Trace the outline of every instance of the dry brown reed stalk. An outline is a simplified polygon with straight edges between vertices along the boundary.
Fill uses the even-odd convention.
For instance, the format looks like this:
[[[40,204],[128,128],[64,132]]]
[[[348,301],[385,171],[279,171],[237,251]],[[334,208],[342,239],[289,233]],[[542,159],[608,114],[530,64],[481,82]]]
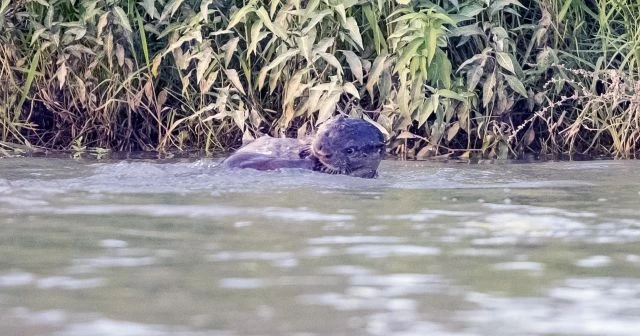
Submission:
[[[510,140],[514,140],[516,133],[538,118],[546,124],[548,137],[544,139],[545,145],[552,153],[614,156],[616,158],[627,158],[636,157],[640,148],[640,83],[616,70],[589,71],[582,69],[570,69],[561,65],[555,65],[565,77],[555,77],[545,84],[545,89],[552,87],[569,91],[571,95],[562,95],[555,101],[549,101],[546,106],[529,118],[515,131]]]

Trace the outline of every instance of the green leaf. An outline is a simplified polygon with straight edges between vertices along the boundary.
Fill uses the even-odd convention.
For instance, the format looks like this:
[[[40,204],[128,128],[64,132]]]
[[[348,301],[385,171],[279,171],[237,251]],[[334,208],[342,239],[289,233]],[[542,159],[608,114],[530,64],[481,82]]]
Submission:
[[[199,53],[198,54],[198,61],[196,69],[196,83],[199,84],[203,78],[206,71],[210,64],[212,59],[211,54],[212,56],[212,49],[209,47],[203,51]]]
[[[355,97],[355,98],[360,99],[360,97],[359,93],[354,84],[350,82],[346,82],[343,86],[343,91],[348,93]]]
[[[357,45],[360,49],[363,49],[363,43],[361,34],[357,23],[355,18],[351,17],[350,17],[346,19],[346,23],[344,25],[347,29],[349,31],[349,35],[351,38]]]
[[[262,20],[258,20],[251,25],[250,42],[248,49],[248,54],[255,54],[256,52],[258,42],[261,40],[268,35],[266,34],[261,34],[261,30],[263,26]]]
[[[320,0],[310,0],[307,4],[305,10],[305,15],[306,17],[310,17],[316,15],[316,10],[320,3]]]
[[[429,65],[430,65],[436,52],[437,46],[437,41],[439,29],[435,28],[434,26],[430,27],[428,37],[426,41],[427,45],[428,66]]]
[[[496,52],[496,59],[499,65],[503,68],[515,74],[515,71],[514,66],[510,57],[508,53],[504,52]]]
[[[4,15],[4,12],[5,10],[8,6],[10,2],[10,0],[3,0],[1,5],[0,6],[0,15]]]
[[[381,54],[382,50],[387,48],[386,41],[384,36],[378,24],[378,19],[375,13],[374,13],[372,5],[364,5],[362,8],[368,23],[373,35],[374,45],[377,54]]]
[[[409,89],[407,83],[402,80],[397,91],[396,101],[400,114],[401,115],[408,119],[411,117],[409,109],[410,98],[409,97]]]
[[[424,40],[418,37],[409,43],[403,50],[401,55],[396,64],[395,71],[397,72],[404,67],[409,60],[418,55],[417,52],[418,48],[423,45]]]
[[[271,17],[273,17],[276,11],[277,7],[280,2],[279,0],[270,0],[270,10],[269,12]]]
[[[298,47],[301,51],[302,54],[305,58],[307,62],[311,62],[312,54],[312,50],[316,37],[317,33],[316,29],[311,29],[307,34],[300,37],[295,38]]]
[[[41,0],[33,0],[36,2],[48,8],[50,6],[48,2],[49,1]]]
[[[149,67],[150,65],[150,61],[147,41],[144,26],[141,15],[139,13],[137,9],[136,12],[136,21],[138,30],[140,35],[140,39],[141,39],[140,43],[145,61],[146,66]]]
[[[411,12],[409,13],[401,16],[391,21],[393,23],[401,21],[411,21],[416,20],[427,21],[428,18],[427,18],[426,14],[419,12]]]
[[[45,32],[48,29],[46,28],[42,28],[35,30],[32,35],[30,45],[32,45],[37,41],[41,34]]]
[[[437,108],[439,104],[439,94],[435,94],[430,96],[427,102],[422,104],[417,117],[418,127],[422,127],[422,126],[434,112]]]
[[[213,0],[203,0],[200,5],[200,15],[204,23],[208,23],[209,11],[209,7],[213,2]]]
[[[465,66],[478,60],[482,60],[483,64],[487,57],[486,53],[482,52],[483,53],[476,54],[470,58],[464,61],[459,67],[457,71],[458,72],[465,67]]]
[[[484,7],[475,2],[471,2],[471,4],[464,7],[459,11],[459,14],[465,16],[472,18],[484,11]]]
[[[236,49],[240,38],[239,37],[235,37],[227,42],[224,46],[225,52],[225,67],[228,67],[231,60]]]
[[[120,24],[126,31],[131,32],[133,31],[130,24],[128,19],[127,16],[122,8],[116,5],[113,9],[115,16],[117,17]]]
[[[342,66],[338,60],[333,54],[327,53],[319,53],[318,55],[324,59],[327,63],[334,67],[338,72],[338,74],[341,78],[342,74],[343,70],[342,71]]]
[[[372,98],[373,96],[373,87],[377,82],[381,74],[384,69],[384,65],[387,55],[379,55],[374,61],[370,71],[368,75],[368,79],[367,81],[366,88],[369,93]]]
[[[332,14],[332,10],[326,9],[316,14],[311,21],[307,24],[305,28],[302,29],[301,33],[304,35],[308,33],[311,29],[314,29],[317,24],[324,19],[325,16]]]
[[[453,91],[446,89],[439,89],[437,92],[439,95],[446,98],[455,99],[462,102],[466,102],[466,99],[461,95]]]
[[[448,35],[451,37],[460,36],[469,36],[484,35],[484,34],[483,30],[479,27],[479,23],[474,23],[474,24],[463,26],[453,28]]]
[[[165,50],[162,55],[163,56],[171,52],[175,49],[179,47],[184,43],[195,39],[198,42],[202,42],[202,36],[200,31],[199,30],[195,30],[188,33],[188,34],[184,35],[181,37],[175,42],[170,45]]]
[[[341,91],[335,91],[332,93],[328,93],[324,95],[324,99],[321,99],[319,102],[320,107],[318,116],[317,123],[320,123],[329,119],[333,115],[334,111],[342,93]]]
[[[528,95],[525,88],[523,84],[519,79],[514,76],[504,74],[504,76],[508,84],[514,91],[518,93],[522,96],[526,98],[528,97]]]
[[[502,10],[507,6],[512,4],[515,5],[525,8],[522,4],[515,0],[496,0],[492,1],[489,7],[489,17],[493,16],[496,12],[498,12]]]
[[[357,80],[363,85],[363,69],[362,64],[360,59],[353,51],[343,50],[342,53],[343,53],[352,73]]]
[[[22,90],[21,98],[16,108],[18,115],[21,115],[21,110],[24,103],[30,90],[33,80],[34,80],[41,53],[38,48],[33,56],[30,66],[28,70],[27,77]]]
[[[272,21],[269,17],[269,16],[264,7],[260,7],[259,9],[254,12],[258,15],[258,16],[263,22],[265,26],[266,27],[277,36],[280,38],[284,40],[287,38],[287,34],[285,30],[278,24]]]
[[[262,68],[259,73],[257,81],[258,89],[258,90],[262,90],[264,83],[265,80],[269,70],[266,68]]]
[[[450,126],[447,132],[447,141],[451,141],[457,134],[460,128],[460,126],[459,122],[456,121]]]
[[[145,10],[147,15],[149,15],[152,19],[156,19],[160,17],[160,15],[155,6],[155,0],[143,0],[140,4]]]
[[[179,9],[181,4],[182,4],[183,0],[172,0],[164,6],[164,9],[161,15],[159,21],[163,21],[168,17],[169,17],[173,16],[178,9]]]
[[[74,27],[76,28],[71,28],[65,31],[65,36],[66,34],[70,34],[74,35],[73,39],[76,40],[78,40],[82,38],[86,34],[87,30],[86,28],[78,27]]]
[[[504,40],[508,38],[508,33],[505,28],[501,27],[492,27],[490,31],[494,36],[497,40]]]
[[[252,4],[250,4],[241,8],[232,15],[226,30],[228,30],[232,28],[236,25],[242,20],[246,19],[247,15],[252,12],[255,12],[255,9]]]
[[[341,20],[341,22],[343,25],[347,23],[346,13],[345,9],[344,4],[339,4],[334,7],[335,12],[337,12]]]
[[[436,58],[438,66],[438,77],[442,84],[442,87],[447,89],[451,88],[451,84],[452,64],[447,56],[442,50],[438,50],[438,53],[436,54]]]
[[[51,29],[53,24],[54,8],[53,6],[48,6],[44,24],[46,28]]]
[[[488,107],[489,103],[493,101],[494,90],[496,85],[496,77],[495,72],[492,72],[486,80],[483,86],[483,107],[486,108]]]
[[[328,38],[325,38],[318,42],[315,47],[312,51],[311,54],[313,55],[317,55],[318,53],[327,52],[328,49],[334,45],[335,41],[336,40],[332,37]]]
[[[562,7],[558,15],[558,21],[556,22],[561,22],[564,20],[567,13],[571,5],[574,1],[572,0],[565,0],[565,2]]]
[[[432,19],[440,20],[443,24],[457,25],[456,24],[456,20],[446,14],[442,13],[432,13],[432,14],[428,16]]]
[[[236,70],[234,69],[227,69],[229,70],[224,70],[225,73],[230,82],[243,94],[245,94],[245,92],[238,75]]]
[[[282,54],[277,57],[271,63],[262,69],[266,69],[268,71],[274,68],[280,64],[286,61],[292,57],[298,54],[299,54],[299,49],[295,48],[290,50],[289,50]]]

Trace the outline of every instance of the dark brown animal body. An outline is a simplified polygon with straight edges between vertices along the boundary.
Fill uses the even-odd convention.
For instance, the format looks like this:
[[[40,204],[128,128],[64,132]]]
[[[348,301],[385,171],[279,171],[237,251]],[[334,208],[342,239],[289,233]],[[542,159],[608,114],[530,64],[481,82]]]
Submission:
[[[267,170],[283,168],[297,168],[308,169],[333,174],[342,174],[359,177],[372,178],[377,175],[377,169],[382,158],[384,146],[384,138],[382,134],[375,126],[361,119],[350,119],[339,117],[322,124],[315,137],[303,139],[277,138],[266,136],[261,137],[241,148],[224,162],[225,166],[232,168],[251,168],[261,170]]]

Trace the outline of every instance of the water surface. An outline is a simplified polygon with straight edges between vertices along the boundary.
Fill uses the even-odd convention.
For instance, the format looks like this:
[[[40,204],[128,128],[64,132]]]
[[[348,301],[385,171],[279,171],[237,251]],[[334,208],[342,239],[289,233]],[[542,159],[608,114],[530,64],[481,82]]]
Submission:
[[[46,158],[0,159],[0,335],[15,335],[495,335],[637,335],[640,310],[640,165],[638,161],[552,162],[525,164],[479,164],[384,161],[376,181],[295,170],[268,172],[221,169],[218,160],[93,162]]]

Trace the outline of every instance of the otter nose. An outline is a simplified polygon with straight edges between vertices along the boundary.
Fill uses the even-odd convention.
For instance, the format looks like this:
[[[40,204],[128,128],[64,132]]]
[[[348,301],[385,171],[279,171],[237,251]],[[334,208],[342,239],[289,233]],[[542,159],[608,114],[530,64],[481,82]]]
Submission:
[[[325,150],[322,150],[325,148],[321,145],[318,145],[316,150],[317,154],[323,157],[328,159],[332,157],[333,155],[333,154]]]

